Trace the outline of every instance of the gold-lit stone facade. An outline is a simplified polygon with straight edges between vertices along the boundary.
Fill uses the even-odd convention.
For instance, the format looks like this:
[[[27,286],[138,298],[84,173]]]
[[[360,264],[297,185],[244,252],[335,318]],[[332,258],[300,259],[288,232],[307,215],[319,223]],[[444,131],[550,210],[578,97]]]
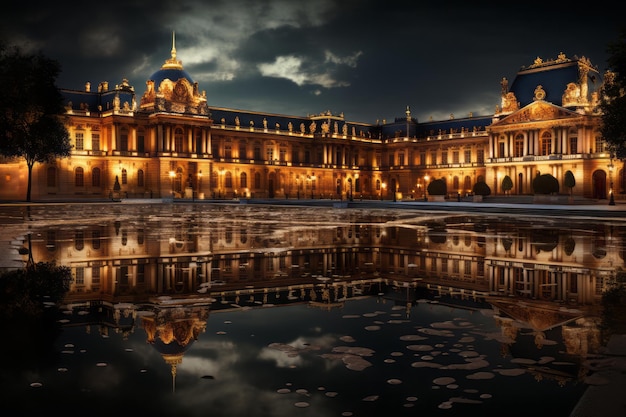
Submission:
[[[436,122],[418,122],[407,108],[404,116],[391,123],[364,124],[346,120],[344,114],[327,111],[302,117],[212,107],[206,96],[184,70],[173,45],[171,56],[146,84],[146,89],[138,101],[134,89],[126,80],[112,89],[103,81],[93,93],[88,83],[84,91],[63,90],[67,98],[67,126],[73,147],[71,157],[33,167],[33,200],[73,198],[250,198],[417,199],[428,198],[426,187],[431,180],[442,178],[446,179],[449,199],[469,195],[476,181],[486,181],[494,195],[503,194],[502,181],[506,175],[513,181],[513,188],[506,194],[533,195],[532,180],[538,174],[550,173],[561,183],[560,194],[606,200],[612,191],[617,199],[622,197],[624,187],[622,163],[612,158],[600,133],[601,116],[598,107],[601,86],[591,85],[589,79],[600,80],[598,72],[586,58],[568,58],[561,54],[554,60],[536,59],[532,65],[519,71],[516,81],[541,76],[544,72],[567,71],[574,74],[558,91],[537,81],[511,86],[505,78],[501,84],[501,102],[490,116],[457,118]],[[0,200],[18,200],[26,198],[27,171],[24,161],[4,161],[0,166]],[[563,184],[566,171],[574,173],[577,185],[570,191]],[[119,193],[114,188],[116,177],[120,185]],[[525,94],[533,98],[523,100],[517,96]]]

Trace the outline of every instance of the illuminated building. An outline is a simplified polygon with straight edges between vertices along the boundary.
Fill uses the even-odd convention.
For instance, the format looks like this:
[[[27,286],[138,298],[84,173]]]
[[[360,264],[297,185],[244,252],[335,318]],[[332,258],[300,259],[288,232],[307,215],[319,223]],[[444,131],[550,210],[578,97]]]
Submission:
[[[442,177],[446,180],[449,197],[467,196],[477,181],[486,181],[493,195],[508,194],[533,195],[532,180],[537,174],[550,173],[558,179],[562,195],[571,192],[563,185],[565,173],[571,171],[577,184],[571,191],[573,196],[604,199],[612,192],[612,159],[599,132],[601,117],[598,106],[602,85],[600,74],[587,58],[568,58],[562,53],[556,59],[544,60],[537,58],[533,64],[520,70],[510,87],[506,78],[501,81],[501,100],[492,115],[459,117],[450,114],[449,120],[421,122],[412,117],[409,108],[392,122],[371,124],[350,121],[341,113],[323,112],[302,117],[216,107],[182,66],[172,41],[171,57],[146,81],[146,89],[140,96],[126,80],[110,89],[108,82],[101,82],[95,92],[88,83],[83,91],[63,90],[67,112],[67,126],[73,148],[71,156],[48,164],[36,164],[33,171],[32,199],[37,200],[75,198],[91,199],[113,197],[116,178],[120,185],[119,198],[319,198],[350,199],[357,198],[394,200],[426,198],[428,182]],[[3,182],[0,199],[11,200],[25,199],[27,183],[27,170],[25,162],[3,162],[0,166]],[[615,176],[618,195],[623,191],[623,170],[618,166]],[[511,190],[502,190],[502,181],[506,176],[514,183]]]

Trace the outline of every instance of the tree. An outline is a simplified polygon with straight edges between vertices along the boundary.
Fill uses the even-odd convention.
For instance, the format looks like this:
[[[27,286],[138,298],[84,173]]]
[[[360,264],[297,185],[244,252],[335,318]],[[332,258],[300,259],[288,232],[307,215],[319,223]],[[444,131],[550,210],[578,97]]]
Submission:
[[[570,196],[571,196],[573,189],[573,188],[576,184],[576,181],[573,173],[569,170],[565,172],[564,181],[564,186],[569,188],[570,190]]]
[[[446,195],[447,193],[447,184],[445,180],[446,179],[441,178],[440,179],[436,179],[432,181],[428,184],[427,190],[430,196],[431,195]]]
[[[472,190],[474,195],[479,195],[485,197],[490,195],[491,194],[491,190],[489,186],[484,181],[480,181],[475,183]]]
[[[505,194],[509,192],[513,187],[513,183],[511,178],[509,177],[511,176],[506,175],[503,179],[501,184],[501,188],[502,190]]]
[[[559,185],[558,181],[555,177],[550,174],[542,174],[535,177],[532,183],[533,190],[535,194],[542,194],[546,195],[551,194],[557,194],[559,191]]]
[[[0,83],[4,89],[0,97],[0,154],[10,158],[25,158],[28,169],[28,179],[26,201],[31,201],[32,169],[35,163],[51,162],[60,157],[70,156],[71,147],[69,135],[61,117],[65,112],[62,95],[55,84],[60,70],[59,63],[40,54],[23,54],[19,48],[0,45]]]
[[[605,73],[603,86],[600,99],[600,108],[602,112],[602,119],[601,132],[604,139],[608,144],[613,156],[621,160],[626,159],[626,26],[621,29],[617,39],[608,45],[607,50],[609,57],[607,61],[610,70]]]

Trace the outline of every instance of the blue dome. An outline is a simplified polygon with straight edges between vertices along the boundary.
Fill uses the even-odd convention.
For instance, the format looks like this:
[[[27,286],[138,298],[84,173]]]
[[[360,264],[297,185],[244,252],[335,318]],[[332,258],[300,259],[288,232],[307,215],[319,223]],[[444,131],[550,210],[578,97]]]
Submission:
[[[185,70],[181,69],[166,68],[162,68],[155,72],[150,76],[149,80],[154,81],[155,86],[159,86],[163,80],[168,79],[175,82],[183,78],[187,79],[193,86],[194,82],[189,74]]]

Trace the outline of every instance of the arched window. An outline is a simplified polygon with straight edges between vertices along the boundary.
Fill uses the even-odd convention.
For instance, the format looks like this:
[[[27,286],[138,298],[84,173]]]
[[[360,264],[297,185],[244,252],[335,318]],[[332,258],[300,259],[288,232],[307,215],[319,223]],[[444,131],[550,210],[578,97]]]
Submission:
[[[100,187],[101,185],[101,172],[100,168],[96,168],[98,167],[92,169],[92,186],[95,187]]]
[[[261,176],[259,172],[255,173],[255,182],[254,184],[256,189],[262,188],[261,187]]]
[[[82,167],[77,167],[75,170],[75,185],[76,187],[80,187],[84,186],[84,171]]]
[[[243,171],[240,175],[240,185],[243,189],[244,188],[248,187],[247,180],[247,174],[244,172]]]
[[[540,155],[546,156],[551,154],[552,152],[552,137],[551,133],[546,131],[541,135],[540,144]]]
[[[56,187],[56,171],[57,173],[56,167],[48,167],[47,170],[47,186],[50,187]]]
[[[81,230],[75,232],[75,242],[74,247],[75,245],[75,250],[80,251],[82,251],[84,247],[84,232]]]
[[[122,174],[122,181],[121,181],[123,185],[126,185],[128,181],[127,172],[127,170],[126,169],[122,169],[121,176]]]
[[[144,187],[144,171],[141,169],[140,168],[137,172],[137,186],[140,187]]]
[[[232,173],[229,171],[228,170],[225,174],[225,187],[227,188],[231,188],[233,187],[232,180]]]

